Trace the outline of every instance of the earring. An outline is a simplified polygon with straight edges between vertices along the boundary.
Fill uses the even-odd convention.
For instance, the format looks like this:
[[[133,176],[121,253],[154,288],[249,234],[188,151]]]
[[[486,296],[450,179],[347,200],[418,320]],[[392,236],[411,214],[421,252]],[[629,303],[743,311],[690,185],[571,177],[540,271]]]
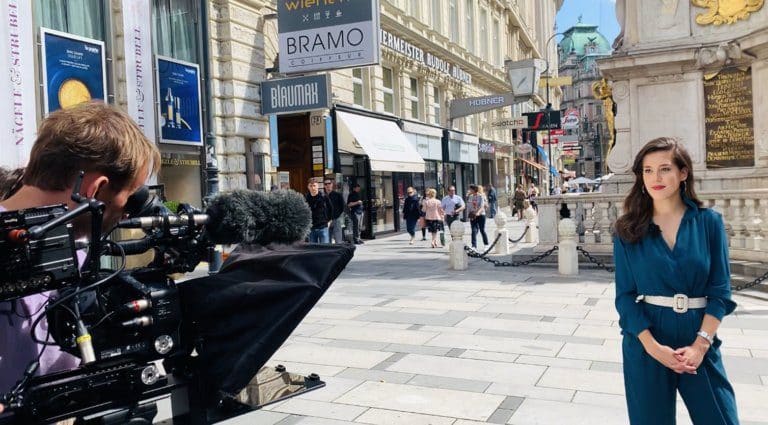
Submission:
[[[686,193],[687,189],[686,181],[683,181],[681,185],[682,192],[685,193]]]
[[[644,194],[646,194],[646,190],[644,185],[642,186],[641,187],[641,192]]]

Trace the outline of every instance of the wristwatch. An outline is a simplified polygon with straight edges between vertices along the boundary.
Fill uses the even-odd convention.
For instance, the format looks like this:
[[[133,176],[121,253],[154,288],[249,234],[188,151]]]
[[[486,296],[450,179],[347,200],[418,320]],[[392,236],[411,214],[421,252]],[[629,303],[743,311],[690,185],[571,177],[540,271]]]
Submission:
[[[714,340],[713,336],[710,336],[707,332],[703,330],[699,330],[696,334],[696,335],[701,337],[708,341],[711,347],[712,344],[713,346]]]

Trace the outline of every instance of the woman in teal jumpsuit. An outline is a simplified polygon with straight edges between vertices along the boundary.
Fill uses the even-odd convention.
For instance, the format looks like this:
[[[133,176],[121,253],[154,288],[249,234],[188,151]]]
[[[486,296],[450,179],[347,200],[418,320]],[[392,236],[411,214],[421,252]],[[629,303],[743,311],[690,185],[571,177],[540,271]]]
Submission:
[[[694,192],[691,160],[685,149],[675,139],[661,138],[649,142],[638,154],[632,167],[637,179],[624,204],[625,214],[617,221],[614,248],[616,291],[615,305],[619,314],[623,338],[622,348],[626,396],[630,420],[633,425],[663,425],[675,423],[676,392],[680,392],[695,425],[727,425],[738,424],[734,391],[727,378],[719,348],[721,341],[714,335],[724,316],[732,312],[736,305],[731,299],[728,245],[721,214],[702,207]],[[681,296],[686,295],[691,303],[690,309]],[[706,305],[694,305],[694,300]]]

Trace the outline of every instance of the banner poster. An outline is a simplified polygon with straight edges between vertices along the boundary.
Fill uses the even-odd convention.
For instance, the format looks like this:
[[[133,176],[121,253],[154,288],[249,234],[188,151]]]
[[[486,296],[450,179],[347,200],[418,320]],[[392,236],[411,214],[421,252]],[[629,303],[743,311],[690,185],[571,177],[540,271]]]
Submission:
[[[157,81],[159,105],[159,112],[158,117],[161,130],[161,142],[166,143],[193,145],[202,145],[202,123],[200,73],[198,65],[165,57],[157,56]]]
[[[154,93],[152,75],[152,67],[151,12],[152,8],[149,0],[133,0],[124,3],[122,12],[123,18],[125,63],[128,113],[136,122],[146,137],[155,142],[156,134],[155,130]]]
[[[77,36],[41,27],[44,106],[45,114],[95,99],[106,99],[106,72],[104,43],[101,41]]]
[[[0,0],[0,7],[2,19],[0,26],[0,69],[4,70],[0,82],[0,97],[7,100],[0,104],[0,148],[4,153],[0,158],[0,166],[14,168],[26,165],[36,132],[36,92],[34,62],[34,54],[35,50],[33,32],[34,21],[32,13],[31,3],[27,0]]]

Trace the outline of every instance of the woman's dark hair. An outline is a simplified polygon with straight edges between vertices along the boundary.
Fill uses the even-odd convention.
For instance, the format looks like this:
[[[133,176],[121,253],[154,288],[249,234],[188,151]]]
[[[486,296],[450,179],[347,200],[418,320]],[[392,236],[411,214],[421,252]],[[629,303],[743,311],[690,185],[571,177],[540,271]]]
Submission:
[[[469,187],[469,189],[473,191],[473,192],[477,192],[478,190],[478,185],[474,184],[470,184]]]
[[[702,202],[698,199],[695,193],[692,163],[690,156],[685,148],[678,140],[668,137],[660,137],[650,141],[639,151],[634,160],[632,170],[635,176],[635,181],[624,202],[624,214],[615,222],[615,233],[623,240],[630,243],[635,243],[644,237],[649,228],[653,213],[653,200],[644,190],[643,173],[643,161],[646,155],[654,152],[665,151],[672,151],[673,163],[681,170],[685,169],[688,173],[687,178],[683,183],[685,190],[684,196],[692,201],[698,206],[702,206]]]
[[[21,187],[23,178],[24,168],[8,169],[0,167],[0,201],[7,199],[11,196]]]

